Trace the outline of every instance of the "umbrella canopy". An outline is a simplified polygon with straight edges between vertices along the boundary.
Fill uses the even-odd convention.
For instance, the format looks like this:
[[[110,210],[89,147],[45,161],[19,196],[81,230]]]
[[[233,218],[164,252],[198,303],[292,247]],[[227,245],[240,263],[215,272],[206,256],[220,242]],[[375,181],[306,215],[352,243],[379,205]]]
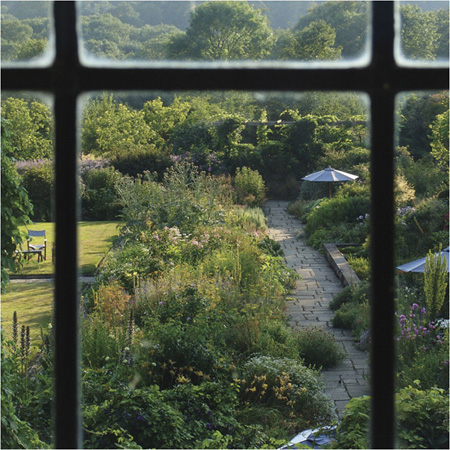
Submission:
[[[426,257],[401,265],[396,268],[402,272],[411,272],[424,273],[425,269]],[[435,253],[435,257],[438,257],[440,255],[446,259],[447,272],[449,272],[449,247],[448,247],[439,253]]]
[[[331,182],[337,182],[350,181],[354,180],[358,178],[358,176],[334,169],[330,167],[318,172],[313,173],[303,178],[301,180],[316,182],[326,182],[330,183],[329,187],[330,199],[331,197]]]

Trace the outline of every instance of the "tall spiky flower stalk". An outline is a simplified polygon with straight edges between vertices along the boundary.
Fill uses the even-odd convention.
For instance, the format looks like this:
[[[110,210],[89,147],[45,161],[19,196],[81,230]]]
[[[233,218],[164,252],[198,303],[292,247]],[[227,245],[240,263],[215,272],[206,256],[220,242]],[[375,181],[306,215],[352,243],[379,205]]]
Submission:
[[[29,356],[31,352],[31,341],[30,328],[28,325],[26,328],[25,344],[26,348],[25,347],[26,357],[30,357]]]
[[[17,346],[18,338],[18,324],[17,313],[15,310],[13,314],[12,327],[12,338],[15,346]]]
[[[26,349],[27,345],[26,341],[26,329],[25,325],[22,325],[21,329],[20,338],[20,358],[23,369],[24,369],[25,365],[26,355],[27,350]]]

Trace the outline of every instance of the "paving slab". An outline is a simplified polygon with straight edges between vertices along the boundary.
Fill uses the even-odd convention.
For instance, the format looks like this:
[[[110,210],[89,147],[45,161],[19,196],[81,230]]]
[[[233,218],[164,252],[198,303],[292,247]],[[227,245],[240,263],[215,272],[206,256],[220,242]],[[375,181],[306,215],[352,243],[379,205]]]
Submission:
[[[325,385],[324,392],[333,400],[336,413],[341,418],[346,405],[351,398],[369,394],[369,384],[366,379],[369,374],[368,357],[367,353],[356,348],[351,334],[348,330],[336,329],[332,327],[333,312],[328,306],[335,295],[342,291],[343,285],[324,255],[306,244],[303,231],[303,224],[297,219],[287,213],[287,201],[270,200],[266,202],[264,210],[267,218],[269,236],[280,244],[285,254],[285,262],[288,267],[294,269],[301,278],[297,282],[295,289],[289,295],[286,304],[286,311],[289,325],[297,329],[314,326],[328,331],[333,335],[337,343],[341,345],[346,353],[345,359],[335,367],[321,371],[323,381]]]

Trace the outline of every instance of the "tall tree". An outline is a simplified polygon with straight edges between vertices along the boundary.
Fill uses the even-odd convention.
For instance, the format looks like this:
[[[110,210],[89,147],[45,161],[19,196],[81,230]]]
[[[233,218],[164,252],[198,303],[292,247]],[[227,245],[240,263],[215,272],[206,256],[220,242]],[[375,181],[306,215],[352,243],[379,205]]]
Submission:
[[[266,18],[261,11],[253,9],[247,2],[220,1],[222,2],[208,2],[200,5],[191,14],[190,24],[185,34],[174,38],[168,48],[169,57],[196,60],[220,60],[261,59],[269,55],[273,42],[273,33]]]
[[[306,61],[313,60],[335,60],[340,58],[343,47],[335,47],[335,42],[336,34],[334,29],[322,19],[311,23],[303,29],[292,32],[288,31],[284,36],[280,45],[281,48],[280,52],[283,59],[297,59]]]
[[[3,101],[1,109],[2,118],[8,120],[10,124],[10,133],[8,150],[15,159],[20,160],[34,160],[42,158],[51,158],[53,153],[52,121],[52,117],[50,109],[47,105],[35,100],[28,102],[23,99],[10,97]]]
[[[316,5],[309,10],[308,14],[300,18],[293,31],[299,31],[304,29],[314,22],[323,20],[334,29],[336,34],[335,41],[335,47],[342,47],[342,58],[354,58],[359,56],[364,49],[367,34],[369,11],[368,2],[364,1],[332,1]]]
[[[15,164],[8,155],[12,153],[12,146],[11,139],[13,136],[7,128],[8,121],[2,120],[1,127],[1,192],[1,219],[2,223],[1,232],[1,291],[4,292],[9,281],[9,272],[14,272],[18,266],[16,250],[23,240],[23,236],[19,230],[19,226],[26,224],[30,222],[29,216],[32,211],[32,206],[28,198],[26,190],[21,186],[20,179]]]
[[[437,50],[439,45],[439,39],[438,26],[434,16],[430,11],[425,13],[416,5],[406,5],[401,8],[401,22],[402,26],[401,33],[401,46],[404,56],[409,59],[433,60],[436,59]]]

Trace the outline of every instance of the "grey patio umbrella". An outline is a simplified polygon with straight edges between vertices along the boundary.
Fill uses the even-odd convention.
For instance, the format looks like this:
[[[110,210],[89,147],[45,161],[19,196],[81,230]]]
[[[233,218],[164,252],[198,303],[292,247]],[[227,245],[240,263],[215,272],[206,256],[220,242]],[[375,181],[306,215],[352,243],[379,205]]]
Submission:
[[[401,265],[396,268],[402,272],[409,272],[424,273],[426,261],[426,257]],[[443,250],[443,251],[439,253],[435,253],[435,257],[439,256],[439,254],[446,259],[447,271],[449,273],[449,246]]]
[[[352,181],[358,178],[358,176],[334,169],[330,167],[318,172],[313,173],[302,178],[302,180],[314,182],[329,182],[329,196],[331,199],[331,182],[335,182]]]

